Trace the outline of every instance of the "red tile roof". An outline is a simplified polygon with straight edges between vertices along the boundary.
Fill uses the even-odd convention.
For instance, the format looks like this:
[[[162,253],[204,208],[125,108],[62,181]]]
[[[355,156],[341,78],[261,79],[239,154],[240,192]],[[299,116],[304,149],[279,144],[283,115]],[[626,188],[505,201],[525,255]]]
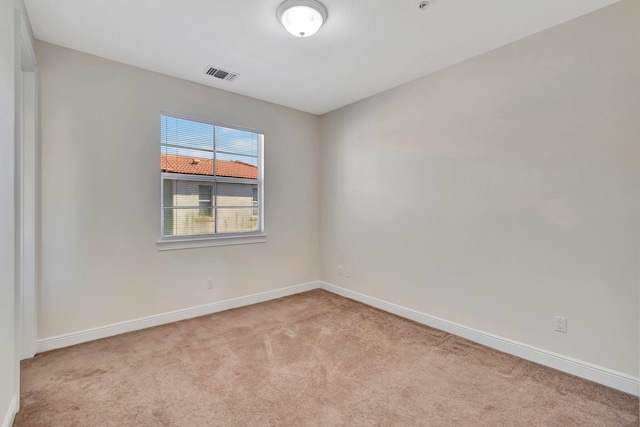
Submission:
[[[163,153],[161,156],[161,170],[164,172],[189,174],[198,175],[207,175],[212,176],[214,173],[213,160],[209,159]],[[254,179],[258,178],[258,171],[256,166],[240,161],[216,160],[216,174],[219,176]]]

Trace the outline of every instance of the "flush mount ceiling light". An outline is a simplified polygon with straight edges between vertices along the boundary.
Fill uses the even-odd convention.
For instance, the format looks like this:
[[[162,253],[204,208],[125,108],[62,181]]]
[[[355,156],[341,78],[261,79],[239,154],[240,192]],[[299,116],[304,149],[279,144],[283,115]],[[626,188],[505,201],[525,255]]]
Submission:
[[[326,20],[327,14],[325,7],[315,0],[287,0],[279,6],[277,13],[279,21],[289,33],[297,37],[307,37],[316,33]]]

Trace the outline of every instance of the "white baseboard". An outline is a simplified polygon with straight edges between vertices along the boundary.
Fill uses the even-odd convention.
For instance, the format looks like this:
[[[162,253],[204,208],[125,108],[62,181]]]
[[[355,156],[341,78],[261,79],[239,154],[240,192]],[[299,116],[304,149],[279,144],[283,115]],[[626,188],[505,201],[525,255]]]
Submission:
[[[297,285],[264,292],[188,308],[160,314],[117,323],[37,340],[37,349],[39,353],[82,343],[121,334],[147,328],[201,316],[254,304],[314,289],[321,287],[319,282],[310,282],[303,284]]]
[[[13,397],[10,403],[3,421],[2,426],[3,427],[11,427],[13,424],[14,419],[17,412],[18,406],[18,401],[16,397]]]
[[[245,306],[278,298],[318,288],[358,301],[385,311],[453,334],[521,358],[608,386],[640,397],[640,378],[632,376],[579,360],[468,327],[375,298],[321,281],[317,281],[246,296],[165,313],[37,340],[37,352],[43,352],[120,334]],[[6,420],[3,426],[10,427]]]
[[[509,354],[589,380],[633,395],[640,396],[640,378],[635,377],[586,362],[521,343],[423,313],[343,288],[321,281],[319,287],[328,291],[363,303],[410,320],[445,331]]]

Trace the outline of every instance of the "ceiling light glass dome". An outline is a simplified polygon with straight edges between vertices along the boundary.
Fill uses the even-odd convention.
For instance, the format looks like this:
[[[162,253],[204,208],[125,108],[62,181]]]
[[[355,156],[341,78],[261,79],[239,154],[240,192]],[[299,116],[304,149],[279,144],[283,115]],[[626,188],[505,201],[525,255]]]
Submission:
[[[278,18],[281,23],[289,33],[297,37],[308,37],[316,33],[326,20],[327,14],[326,10],[322,4],[313,0],[286,0],[278,9]]]

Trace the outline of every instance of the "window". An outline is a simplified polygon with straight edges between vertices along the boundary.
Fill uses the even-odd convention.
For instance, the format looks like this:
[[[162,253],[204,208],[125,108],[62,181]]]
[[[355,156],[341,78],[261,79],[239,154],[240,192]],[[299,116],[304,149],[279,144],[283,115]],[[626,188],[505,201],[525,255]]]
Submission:
[[[213,217],[213,208],[212,210],[213,202],[213,190],[212,192],[213,185],[199,185],[199,205],[200,209],[199,212],[199,216],[204,217]]]
[[[263,135],[255,132],[216,125],[209,123],[177,117],[161,115],[162,240],[190,237],[236,236],[258,234],[263,232],[262,203],[262,153]]]
[[[257,217],[258,213],[258,190],[257,186],[254,186],[252,190],[252,203],[253,207],[252,214],[253,216]]]

